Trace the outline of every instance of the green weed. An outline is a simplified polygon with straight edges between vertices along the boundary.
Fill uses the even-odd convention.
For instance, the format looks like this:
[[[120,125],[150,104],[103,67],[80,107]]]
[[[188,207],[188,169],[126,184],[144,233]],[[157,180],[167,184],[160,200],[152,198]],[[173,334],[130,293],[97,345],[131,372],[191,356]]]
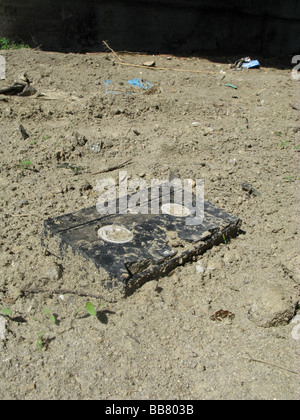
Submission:
[[[280,143],[280,145],[281,149],[285,149],[290,142],[289,140],[283,141],[285,140],[281,140]]]
[[[48,135],[46,135],[42,137],[42,141],[46,141],[46,140],[50,139],[50,136]]]
[[[39,334],[37,338],[36,345],[40,350],[42,350],[44,345],[43,336],[44,336],[46,332],[43,332]]]
[[[91,302],[87,302],[85,306],[83,307],[78,308],[75,315],[76,315],[84,310],[89,316],[96,317],[98,312],[95,307]],[[99,306],[103,308],[106,305],[101,304],[101,305]]]
[[[21,162],[18,166],[18,168],[27,169],[31,167],[32,166],[32,162],[28,159],[25,159],[25,160]]]
[[[300,177],[294,176],[290,176],[282,178],[287,181],[299,181],[300,179]]]
[[[25,49],[29,49],[30,47],[29,45],[22,43],[18,44],[14,41],[10,41],[8,38],[4,37],[0,37],[0,50],[8,50],[12,49],[14,50]]]
[[[0,315],[7,316],[12,316],[12,311],[10,309],[4,308],[0,310]]]
[[[57,325],[57,320],[55,315],[51,313],[49,309],[46,306],[44,309],[45,314],[49,317],[50,322],[55,325]]]

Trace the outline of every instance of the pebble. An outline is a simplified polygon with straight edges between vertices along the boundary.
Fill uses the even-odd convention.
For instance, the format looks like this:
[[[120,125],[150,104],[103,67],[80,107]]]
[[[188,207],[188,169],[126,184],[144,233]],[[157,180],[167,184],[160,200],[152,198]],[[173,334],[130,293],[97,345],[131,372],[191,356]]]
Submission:
[[[63,275],[63,271],[61,266],[55,263],[54,263],[52,264],[51,264],[47,272],[47,277],[52,281],[56,281],[61,279]]]
[[[248,312],[250,320],[260,327],[268,328],[281,326],[282,325],[287,325],[293,317],[295,313],[297,303],[295,299],[293,299],[290,293],[280,286],[274,285],[270,286],[265,286],[263,290],[257,291],[256,300],[252,303]]]
[[[142,64],[145,66],[148,67],[154,67],[156,64],[157,63],[153,60],[149,61],[146,62]]]
[[[203,267],[202,266],[198,264],[196,267],[196,271],[201,274],[203,274],[205,271]]]
[[[91,152],[98,153],[100,153],[103,145],[101,141],[96,143],[91,144],[88,148]]]

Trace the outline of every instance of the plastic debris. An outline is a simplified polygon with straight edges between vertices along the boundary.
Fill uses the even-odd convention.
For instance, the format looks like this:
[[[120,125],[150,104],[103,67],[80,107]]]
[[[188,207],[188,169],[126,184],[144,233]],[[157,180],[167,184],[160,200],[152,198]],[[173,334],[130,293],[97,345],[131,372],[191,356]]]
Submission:
[[[132,86],[142,88],[146,90],[151,88],[153,85],[145,80],[143,79],[136,78],[136,79],[129,80],[127,83],[128,83]]]
[[[236,61],[231,67],[231,68],[240,69],[242,68],[243,64],[251,62],[251,58],[249,57],[245,57],[243,58],[242,58]]]
[[[237,90],[238,89],[235,85],[231,84],[225,84],[226,87],[230,87]]]
[[[203,203],[205,216],[201,224],[188,225],[192,220],[196,221],[197,217],[192,213],[194,209],[186,203],[181,203],[174,200],[176,193],[166,193],[163,188],[159,188],[158,197],[152,197],[150,189],[146,191],[146,202],[140,197],[140,208],[148,211],[144,214],[135,213],[136,209],[131,213],[131,205],[134,195],[128,195],[110,203],[115,206],[116,214],[100,216],[96,206],[79,211],[53,219],[49,219],[45,222],[42,243],[52,253],[75,264],[85,264],[89,261],[89,269],[98,276],[103,276],[101,287],[111,292],[115,291],[120,297],[132,292],[147,281],[158,279],[167,275],[177,267],[186,263],[203,254],[214,245],[220,244],[224,235],[228,239],[235,237],[240,229],[242,221],[208,202]],[[186,242],[190,243],[191,247],[179,251],[177,245]],[[130,214],[121,214],[121,208],[124,204],[124,198]],[[158,214],[150,214],[156,204],[159,208]],[[201,274],[200,264],[197,272]],[[194,195],[192,202],[197,202]]]
[[[109,86],[113,83],[109,80],[105,80],[104,86],[105,84],[105,86]],[[117,94],[120,92],[114,91],[105,91],[106,94],[111,94],[109,93],[113,94]]]
[[[243,68],[251,69],[252,68],[256,68],[260,67],[260,64],[258,60],[252,60],[249,62],[247,62],[242,65]]]
[[[249,57],[245,57],[236,61],[231,67],[237,70],[247,69],[256,68],[260,67],[260,64],[258,60],[253,60]]]
[[[137,78],[130,80],[126,82],[133,87],[141,88],[145,90],[147,90],[153,87],[153,85],[147,81],[143,79]],[[108,94],[115,94],[115,95],[123,93],[127,95],[131,95],[135,92],[128,92],[128,89],[124,91],[124,89],[122,90],[118,87],[117,90],[106,90],[105,93]],[[104,86],[110,87],[114,88],[115,87],[112,81],[108,80],[105,80]],[[125,83],[121,82],[118,84],[123,87]]]

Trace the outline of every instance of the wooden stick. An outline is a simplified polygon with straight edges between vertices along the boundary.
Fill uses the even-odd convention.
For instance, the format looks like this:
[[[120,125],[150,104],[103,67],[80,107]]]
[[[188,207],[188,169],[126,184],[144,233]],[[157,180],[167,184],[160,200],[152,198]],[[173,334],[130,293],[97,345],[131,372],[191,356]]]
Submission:
[[[22,291],[25,295],[26,293],[35,294],[43,293],[54,294],[58,295],[71,294],[76,295],[82,297],[91,297],[95,299],[104,300],[106,300],[103,296],[96,294],[87,293],[82,291],[77,291],[66,289],[59,289],[49,290],[41,288],[27,288],[22,290]],[[115,303],[117,301],[107,301],[111,303]]]
[[[133,161],[130,159],[122,163],[115,166],[109,167],[98,172],[92,173],[92,175],[96,175],[104,173],[111,172],[115,170],[123,168],[123,167]]]
[[[106,41],[103,41],[103,45],[114,54],[117,59],[122,62],[121,58],[117,55],[115,51],[110,47]]]
[[[16,218],[20,217],[20,218],[24,217],[39,216],[36,214],[13,214],[9,216],[14,217],[18,217]]]
[[[294,374],[299,375],[300,375],[300,372],[297,372],[286,368],[273,363],[268,362],[263,360],[256,359],[251,357],[242,356],[243,358],[248,360],[252,362],[255,362],[264,364],[281,369]]]
[[[106,298],[102,296],[97,294],[93,294],[81,291],[77,291],[66,289],[56,289],[52,290],[36,287],[38,288],[25,288],[20,291],[24,294],[28,293],[31,294],[40,294],[40,293],[60,295],[69,294],[76,295],[80,297],[90,297],[95,299],[104,300],[110,303],[114,303],[118,302],[115,300],[110,300],[104,299]],[[9,293],[8,289],[4,288],[0,288],[0,293]]]
[[[106,41],[103,41],[103,45],[112,52],[115,56],[120,62],[119,64],[122,65],[126,66],[135,67],[146,69],[157,70],[164,70],[181,72],[190,73],[207,74],[211,74],[216,75],[220,73],[216,72],[208,71],[195,70],[175,69],[175,68],[155,67],[150,67],[142,65],[134,64],[132,64],[124,62],[108,44]]]
[[[118,64],[126,66],[135,67],[151,70],[162,70],[173,71],[189,73],[204,74],[208,74],[217,75],[220,73],[211,71],[193,70],[189,70],[172,68],[158,67],[150,67],[142,65],[126,63],[125,62],[121,62]]]

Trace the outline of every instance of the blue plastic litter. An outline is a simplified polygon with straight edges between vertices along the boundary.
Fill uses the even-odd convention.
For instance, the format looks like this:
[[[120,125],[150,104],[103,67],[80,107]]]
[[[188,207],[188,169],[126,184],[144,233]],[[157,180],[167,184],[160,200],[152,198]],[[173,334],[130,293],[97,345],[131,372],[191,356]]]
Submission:
[[[248,68],[249,69],[253,68],[260,67],[260,64],[258,60],[252,60],[252,61],[245,63],[241,66],[244,68]]]
[[[126,83],[128,83],[132,86],[142,88],[146,90],[154,86],[145,80],[143,79],[135,78],[137,79],[130,80]]]

